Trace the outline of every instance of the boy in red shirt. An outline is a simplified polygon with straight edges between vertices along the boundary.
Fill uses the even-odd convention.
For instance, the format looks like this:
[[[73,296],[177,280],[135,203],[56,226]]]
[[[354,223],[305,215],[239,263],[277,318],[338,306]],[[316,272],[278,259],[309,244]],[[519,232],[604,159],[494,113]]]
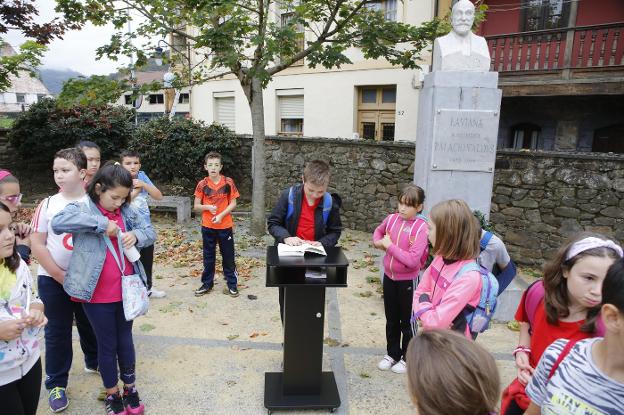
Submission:
[[[302,183],[283,190],[267,221],[269,233],[274,237],[276,243],[282,243],[295,246],[306,242],[321,245],[325,247],[332,247],[336,245],[341,234],[342,228],[339,209],[341,204],[341,198],[336,194],[328,195],[329,206],[324,206],[328,186],[330,179],[330,167],[326,162],[319,160],[312,160],[306,164],[302,178]],[[283,320],[283,305],[284,289],[280,286],[279,291],[280,313]],[[324,209],[329,209],[329,213],[324,215]]]
[[[230,296],[235,297],[239,295],[237,287],[237,275],[235,265],[232,212],[236,206],[236,200],[239,194],[233,180],[220,174],[222,168],[221,155],[216,152],[206,154],[204,168],[208,172],[208,176],[199,182],[195,189],[194,210],[202,213],[203,267],[202,284],[195,292],[195,296],[201,296],[211,291],[214,285],[216,245],[218,243],[222,257],[223,270],[227,283]]]

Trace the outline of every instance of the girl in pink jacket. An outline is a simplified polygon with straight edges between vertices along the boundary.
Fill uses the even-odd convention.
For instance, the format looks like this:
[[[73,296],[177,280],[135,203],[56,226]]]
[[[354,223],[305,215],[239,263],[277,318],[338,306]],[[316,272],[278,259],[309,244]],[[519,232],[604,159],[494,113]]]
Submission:
[[[460,275],[456,275],[466,264],[475,261],[480,251],[479,247],[480,227],[467,204],[461,200],[449,200],[439,203],[431,209],[429,223],[429,239],[433,247],[434,259],[425,272],[414,294],[413,305],[414,316],[420,328],[429,329],[454,329],[472,338],[463,313],[468,306],[474,307],[479,303],[481,287],[481,277],[478,271],[468,271]]]
[[[384,220],[375,230],[373,236],[374,247],[386,251],[383,262],[384,271],[383,288],[383,294],[386,324],[387,355],[378,363],[378,368],[382,370],[391,370],[396,373],[406,373],[406,366],[404,357],[412,334],[410,322],[412,308],[413,290],[416,279],[428,256],[428,228],[426,219],[421,214],[425,197],[423,189],[415,185],[407,185],[399,196],[398,212],[387,216]]]

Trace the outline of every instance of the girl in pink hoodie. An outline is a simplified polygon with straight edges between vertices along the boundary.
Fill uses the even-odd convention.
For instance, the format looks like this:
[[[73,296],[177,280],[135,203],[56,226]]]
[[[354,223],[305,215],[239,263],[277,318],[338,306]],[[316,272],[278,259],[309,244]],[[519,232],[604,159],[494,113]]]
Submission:
[[[425,272],[414,294],[413,305],[414,316],[420,328],[429,329],[454,329],[472,338],[464,316],[464,310],[469,306],[475,307],[479,303],[481,287],[481,277],[478,271],[468,271],[460,275],[456,275],[465,265],[476,260],[480,252],[479,244],[480,228],[469,207],[464,201],[455,199],[438,203],[431,209],[429,223],[429,239],[432,244],[435,257]]]
[[[378,363],[378,368],[382,370],[391,370],[396,373],[406,373],[405,354],[412,335],[410,322],[414,285],[420,270],[423,266],[428,256],[428,228],[426,219],[421,214],[425,197],[423,189],[415,185],[407,185],[399,196],[398,212],[387,216],[375,230],[373,236],[373,243],[375,247],[386,252],[383,262],[384,271],[383,288],[383,294],[386,324],[387,355]]]

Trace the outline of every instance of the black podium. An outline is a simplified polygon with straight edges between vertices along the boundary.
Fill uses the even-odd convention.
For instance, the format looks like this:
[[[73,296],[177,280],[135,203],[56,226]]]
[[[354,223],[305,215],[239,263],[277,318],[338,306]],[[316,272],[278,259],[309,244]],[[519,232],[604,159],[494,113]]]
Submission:
[[[273,410],[286,409],[325,409],[335,410],[341,403],[333,372],[322,372],[323,337],[326,287],[346,287],[348,262],[340,247],[326,248],[327,256],[308,254],[304,257],[279,257],[275,245],[267,248],[266,265],[266,287],[284,287],[284,317],[283,372],[265,372],[265,388],[264,403],[270,414]],[[325,279],[311,279],[305,277],[306,268],[323,268],[327,275]]]

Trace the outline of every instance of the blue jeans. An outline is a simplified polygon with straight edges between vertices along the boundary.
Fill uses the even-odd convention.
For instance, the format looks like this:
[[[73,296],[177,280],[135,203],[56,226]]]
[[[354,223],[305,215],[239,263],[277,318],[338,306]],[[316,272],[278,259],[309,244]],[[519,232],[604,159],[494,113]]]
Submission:
[[[84,303],[85,312],[92,324],[98,340],[98,366],[105,388],[113,388],[118,382],[119,377],[126,384],[133,384],[135,380],[135,363],[136,359],[132,333],[132,321],[126,321],[122,302],[113,303]],[[117,365],[119,365],[119,375],[118,377]]]
[[[222,258],[223,271],[227,282],[228,288],[237,288],[237,275],[235,265],[234,240],[232,228],[224,229],[215,229],[202,227],[203,253],[203,263],[204,269],[202,275],[202,283],[211,287],[214,285],[215,264],[216,256],[216,246],[218,243]]]
[[[71,367],[73,355],[72,346],[72,326],[75,316],[76,324],[80,339],[80,343],[85,359],[85,365],[90,368],[98,368],[98,358],[97,353],[98,347],[95,335],[88,319],[84,312],[83,304],[71,300],[69,295],[64,291],[63,286],[49,276],[39,275],[38,280],[39,295],[45,306],[45,314],[48,319],[48,323],[45,328],[45,343],[46,347],[45,360],[45,368],[46,374],[45,385],[48,390],[58,387],[67,387],[69,371]]]

